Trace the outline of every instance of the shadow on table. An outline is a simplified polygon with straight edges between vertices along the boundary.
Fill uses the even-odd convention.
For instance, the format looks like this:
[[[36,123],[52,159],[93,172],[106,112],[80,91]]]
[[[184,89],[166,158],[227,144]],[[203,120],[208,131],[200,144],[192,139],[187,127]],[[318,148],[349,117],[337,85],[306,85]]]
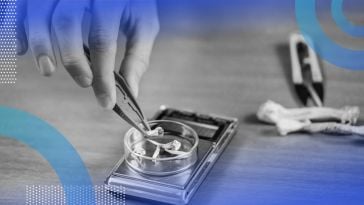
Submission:
[[[266,123],[262,123],[257,117],[255,113],[250,113],[250,114],[242,116],[239,119],[239,121],[245,124],[252,125],[263,125]]]
[[[250,114],[242,116],[239,119],[240,122],[246,125],[252,125],[261,127],[259,129],[259,136],[264,137],[280,137],[282,136],[278,136],[278,133],[275,126],[270,124],[266,123],[263,122],[258,119],[255,113],[250,113]]]

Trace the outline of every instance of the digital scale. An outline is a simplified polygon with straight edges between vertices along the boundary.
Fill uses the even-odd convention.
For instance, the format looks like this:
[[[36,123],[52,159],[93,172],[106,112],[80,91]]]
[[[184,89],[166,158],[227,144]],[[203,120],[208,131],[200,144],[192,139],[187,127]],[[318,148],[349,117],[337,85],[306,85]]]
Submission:
[[[197,134],[199,139],[197,149],[197,160],[191,167],[186,170],[179,173],[166,176],[162,176],[150,175],[139,172],[131,167],[126,161],[124,157],[118,162],[105,182],[109,191],[118,190],[117,187],[123,186],[126,191],[126,195],[172,204],[187,204],[217,160],[236,132],[238,124],[238,119],[211,114],[202,114],[191,111],[174,109],[163,106],[161,108],[151,120],[166,120],[178,122],[188,126],[194,130]]]

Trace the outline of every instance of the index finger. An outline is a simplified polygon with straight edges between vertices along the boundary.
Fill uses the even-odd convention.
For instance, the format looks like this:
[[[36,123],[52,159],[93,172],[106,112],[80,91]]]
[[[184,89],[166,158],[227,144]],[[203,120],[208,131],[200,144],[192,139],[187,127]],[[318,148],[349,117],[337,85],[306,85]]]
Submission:
[[[129,3],[130,11],[126,16],[128,20],[124,28],[124,32],[127,39],[124,58],[121,65],[119,73],[124,76],[127,82],[131,88],[134,95],[138,97],[139,83],[144,72],[148,69],[149,65],[149,61],[154,43],[157,35],[159,31],[159,24],[157,10],[155,1],[151,0],[143,1],[145,0],[135,0]]]
[[[121,17],[125,3],[124,1],[116,0],[95,0],[93,4],[92,13],[91,25],[89,37],[89,42],[91,61],[93,76],[93,89],[100,105],[111,110],[114,106],[116,101],[116,95],[115,82],[113,73],[115,65],[115,60],[117,48],[117,40]]]

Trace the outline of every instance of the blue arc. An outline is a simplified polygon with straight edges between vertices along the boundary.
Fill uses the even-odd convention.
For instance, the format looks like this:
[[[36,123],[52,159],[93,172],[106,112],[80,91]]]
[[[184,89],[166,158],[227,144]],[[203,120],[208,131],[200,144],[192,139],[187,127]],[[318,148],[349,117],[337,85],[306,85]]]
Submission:
[[[349,21],[345,16],[343,6],[344,0],[332,0],[331,6],[332,16],[336,23],[345,33],[349,34],[354,37],[364,37],[364,27],[360,26],[358,26]]]
[[[355,50],[343,47],[335,42],[326,35],[322,29],[316,15],[316,0],[296,0],[295,3],[296,17],[300,30],[306,38],[310,37],[317,46],[316,52],[324,59],[329,62],[339,67],[354,70],[364,70],[364,50]],[[316,48],[314,45],[309,45],[313,48]]]
[[[39,118],[22,111],[16,109],[0,106],[0,135],[9,138],[14,139],[27,145],[35,150],[44,157],[55,171],[59,178],[65,193],[67,204],[88,204],[95,204],[95,200],[92,181],[86,168],[82,160],[72,145],[67,141],[65,137],[54,128],[44,121]],[[83,191],[75,192],[75,187],[82,188]]]

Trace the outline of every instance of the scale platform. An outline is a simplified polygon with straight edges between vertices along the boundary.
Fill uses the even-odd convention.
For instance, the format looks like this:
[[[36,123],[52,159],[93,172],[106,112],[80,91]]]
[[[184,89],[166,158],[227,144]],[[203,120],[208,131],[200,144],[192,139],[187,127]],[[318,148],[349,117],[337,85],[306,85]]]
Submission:
[[[195,164],[187,170],[177,174],[165,176],[157,176],[147,175],[139,172],[130,167],[123,157],[117,164],[105,182],[110,191],[117,190],[116,188],[121,186],[125,188],[127,195],[133,196],[138,198],[145,199],[172,204],[187,204],[217,160],[236,132],[238,121],[236,118],[232,118],[215,115],[200,114],[192,111],[174,109],[162,106],[159,112],[154,116],[153,120],[169,120],[183,123],[195,130],[199,137],[199,142],[197,152],[198,158]]]

